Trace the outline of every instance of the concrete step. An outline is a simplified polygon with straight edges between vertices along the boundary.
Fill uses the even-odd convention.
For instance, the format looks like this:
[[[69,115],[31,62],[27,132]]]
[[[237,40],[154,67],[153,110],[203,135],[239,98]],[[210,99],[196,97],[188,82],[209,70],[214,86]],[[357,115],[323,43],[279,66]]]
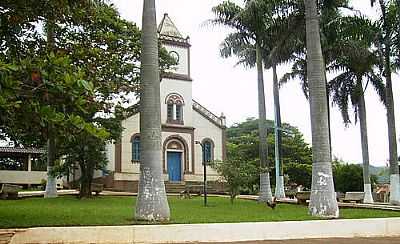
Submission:
[[[14,231],[1,231],[0,229],[0,244],[6,244],[10,243],[11,240],[15,233]]]
[[[165,185],[167,194],[168,193],[179,193],[185,190],[186,185],[183,181],[183,183],[176,183],[170,182],[166,182]]]

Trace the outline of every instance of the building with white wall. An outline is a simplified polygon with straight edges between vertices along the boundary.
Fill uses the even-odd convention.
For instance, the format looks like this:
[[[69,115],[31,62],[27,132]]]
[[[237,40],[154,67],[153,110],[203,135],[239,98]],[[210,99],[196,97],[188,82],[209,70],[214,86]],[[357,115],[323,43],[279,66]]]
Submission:
[[[189,37],[184,38],[166,13],[158,28],[160,41],[167,50],[178,62],[177,66],[163,74],[160,88],[163,158],[162,164],[165,181],[181,183],[188,182],[201,182],[203,178],[203,155],[205,161],[224,160],[226,152],[225,143],[226,139],[225,132],[225,117],[214,114],[194,100],[192,96],[192,84],[190,58],[190,48]],[[118,190],[137,191],[139,177],[140,153],[140,113],[136,113],[122,122],[123,130],[121,141],[108,146],[108,157],[109,161],[108,170],[113,173],[106,180],[108,186]],[[209,180],[216,181],[218,177],[217,173],[207,166],[207,176]],[[201,142],[204,148],[204,156],[201,146],[195,142]]]

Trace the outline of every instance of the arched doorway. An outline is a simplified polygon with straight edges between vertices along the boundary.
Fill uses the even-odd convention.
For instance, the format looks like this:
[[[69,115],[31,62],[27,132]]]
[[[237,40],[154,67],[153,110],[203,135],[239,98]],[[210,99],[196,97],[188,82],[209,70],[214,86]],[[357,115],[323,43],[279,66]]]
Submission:
[[[168,180],[171,182],[178,182],[183,181],[183,174],[186,170],[186,160],[188,155],[187,152],[187,146],[183,138],[176,136],[165,139],[164,148],[164,162],[163,169],[164,167],[164,172],[168,174]]]

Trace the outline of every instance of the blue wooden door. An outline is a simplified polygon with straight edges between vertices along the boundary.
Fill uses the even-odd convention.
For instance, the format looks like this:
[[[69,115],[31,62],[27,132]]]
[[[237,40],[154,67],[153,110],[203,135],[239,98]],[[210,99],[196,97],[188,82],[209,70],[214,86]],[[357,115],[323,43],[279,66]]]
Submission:
[[[169,177],[169,181],[181,181],[181,152],[168,152],[167,155],[167,164]]]

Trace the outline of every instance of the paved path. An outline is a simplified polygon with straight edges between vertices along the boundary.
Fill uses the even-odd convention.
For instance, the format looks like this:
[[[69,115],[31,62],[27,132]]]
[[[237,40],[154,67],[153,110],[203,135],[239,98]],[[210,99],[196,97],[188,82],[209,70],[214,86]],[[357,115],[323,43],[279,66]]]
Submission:
[[[317,239],[295,240],[273,241],[262,241],[236,242],[236,244],[399,244],[400,242],[400,237],[392,238],[386,238],[380,237],[382,238],[354,238],[350,239],[344,238],[322,239]],[[224,243],[227,244],[229,243]]]

